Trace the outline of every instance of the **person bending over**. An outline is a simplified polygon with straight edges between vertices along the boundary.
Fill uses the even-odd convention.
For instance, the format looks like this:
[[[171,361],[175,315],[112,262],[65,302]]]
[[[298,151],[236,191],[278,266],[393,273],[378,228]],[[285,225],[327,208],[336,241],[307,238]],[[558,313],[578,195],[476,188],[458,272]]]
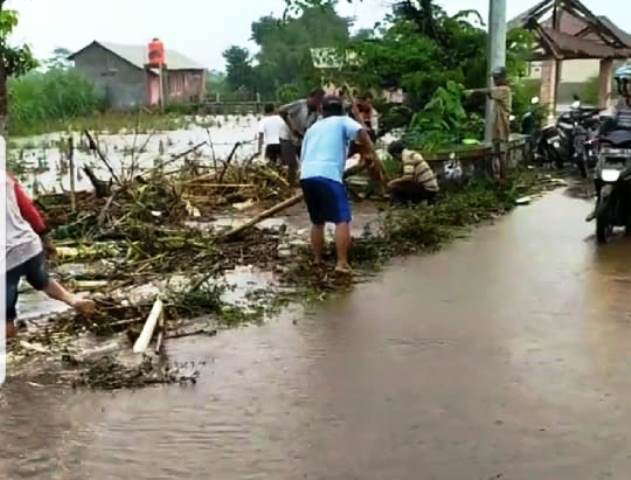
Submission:
[[[6,333],[8,338],[17,335],[17,329],[15,322],[17,315],[16,307],[18,298],[18,289],[20,280],[25,277],[32,287],[45,293],[51,298],[62,302],[74,308],[80,313],[86,315],[93,315],[95,308],[94,301],[76,296],[67,291],[60,283],[50,278],[47,268],[43,242],[40,236],[46,234],[46,227],[40,214],[22,188],[11,175],[3,171],[4,181],[6,185],[6,246],[3,250],[5,257],[6,279]]]
[[[439,187],[436,176],[427,162],[420,153],[412,150],[405,149],[402,142],[398,141],[393,143],[389,146],[388,150],[393,159],[401,164],[402,175],[398,178],[389,182],[387,187],[392,198],[396,201],[407,203],[418,203],[426,200],[430,204],[434,202],[435,198],[439,191]]]
[[[360,146],[362,158],[375,178],[381,179],[381,168],[368,133],[360,124],[347,116],[341,98],[334,96],[324,97],[322,105],[323,119],[314,124],[306,133],[302,147],[301,166],[301,184],[312,225],[311,240],[315,264],[321,264],[325,240],[324,227],[327,222],[335,224],[335,240],[337,257],[336,272],[346,274],[351,272],[348,257],[351,240],[350,224],[351,220],[351,211],[346,189],[343,183],[344,171],[350,142],[355,141]]]

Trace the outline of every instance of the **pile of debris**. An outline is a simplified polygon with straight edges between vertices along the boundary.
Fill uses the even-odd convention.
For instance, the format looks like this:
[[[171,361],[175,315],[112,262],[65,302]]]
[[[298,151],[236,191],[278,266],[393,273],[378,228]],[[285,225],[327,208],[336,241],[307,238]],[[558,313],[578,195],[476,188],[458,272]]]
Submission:
[[[254,229],[244,236],[227,236],[211,227],[213,219],[249,209],[258,210],[292,197],[293,191],[280,171],[273,167],[249,161],[239,165],[231,164],[231,157],[216,166],[201,166],[189,161],[176,170],[168,170],[165,164],[151,170],[139,171],[122,179],[110,167],[111,179],[99,179],[90,168],[84,168],[94,186],[94,192],[70,192],[38,196],[37,202],[47,220],[58,253],[50,259],[54,271],[75,290],[90,291],[98,304],[97,315],[89,319],[69,312],[50,318],[50,322],[21,336],[25,341],[13,343],[10,350],[13,359],[27,359],[34,356],[64,352],[65,366],[72,365],[82,376],[75,376],[72,383],[106,387],[113,382],[104,372],[115,372],[114,376],[130,379],[129,386],[137,385],[142,374],[149,371],[147,364],[127,368],[113,359],[111,351],[101,349],[97,359],[86,359],[83,351],[71,351],[78,336],[88,335],[97,343],[124,336],[127,346],[143,337],[143,345],[136,347],[138,353],[146,353],[150,342],[156,340],[155,354],[160,354],[163,341],[189,325],[192,318],[221,312],[225,305],[220,301],[221,286],[214,282],[239,265],[255,265],[265,269],[278,268],[279,233]],[[169,381],[183,377],[171,373],[157,377]],[[96,145],[91,145],[107,167],[108,161]],[[192,329],[196,334],[214,331],[212,327]],[[128,370],[129,375],[122,375],[120,369]]]
[[[288,285],[301,299],[320,298],[327,292],[350,286],[353,280],[340,280],[308,266],[308,247],[296,238],[284,231],[248,228],[301,201],[301,194],[295,194],[279,171],[272,167],[247,162],[234,166],[230,159],[211,167],[189,162],[176,170],[166,170],[165,165],[121,178],[113,174],[111,180],[93,179],[95,193],[73,193],[41,196],[38,201],[53,231],[58,254],[54,270],[76,289],[91,291],[98,304],[98,316],[88,319],[70,312],[61,314],[41,328],[26,334],[25,341],[13,343],[11,354],[21,358],[62,352],[62,364],[73,371],[71,384],[105,388],[135,387],[160,382],[192,381],[196,376],[177,373],[165,366],[162,347],[165,339],[194,334],[213,334],[221,323],[261,317],[265,311],[255,306],[250,317],[242,308],[227,305],[222,299],[223,287],[217,281],[238,266],[249,265],[278,274],[283,290],[272,293],[276,301],[282,299]],[[438,205],[388,209],[381,217],[378,235],[370,233],[354,241],[352,253],[354,265],[369,271],[393,256],[436,248],[468,226],[490,219],[513,208],[515,200],[545,187],[539,172],[523,171],[499,185],[472,185],[462,192],[444,195]],[[245,211],[254,215],[252,219],[225,232],[212,229],[212,219]],[[120,355],[121,351],[129,353],[133,344],[135,362],[128,363]],[[347,170],[347,177],[362,170],[359,165]],[[94,348],[85,348],[79,341],[87,337]],[[94,146],[105,165],[108,160]],[[155,338],[154,349],[148,347]]]

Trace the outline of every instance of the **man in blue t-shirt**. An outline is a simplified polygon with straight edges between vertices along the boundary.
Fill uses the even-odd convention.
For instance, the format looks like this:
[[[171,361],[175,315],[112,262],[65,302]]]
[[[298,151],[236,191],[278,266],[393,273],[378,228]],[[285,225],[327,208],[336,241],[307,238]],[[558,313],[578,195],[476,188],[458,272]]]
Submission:
[[[303,140],[301,159],[301,185],[312,223],[311,240],[315,263],[321,263],[324,244],[324,226],[327,222],[336,224],[335,238],[337,257],[336,273],[351,273],[348,259],[348,253],[351,241],[350,227],[351,217],[350,206],[343,181],[344,172],[350,141],[356,142],[359,146],[363,161],[367,164],[374,177],[381,179],[381,167],[368,132],[357,122],[345,115],[343,103],[339,97],[331,96],[323,98],[322,111],[323,119],[314,124],[307,132]]]

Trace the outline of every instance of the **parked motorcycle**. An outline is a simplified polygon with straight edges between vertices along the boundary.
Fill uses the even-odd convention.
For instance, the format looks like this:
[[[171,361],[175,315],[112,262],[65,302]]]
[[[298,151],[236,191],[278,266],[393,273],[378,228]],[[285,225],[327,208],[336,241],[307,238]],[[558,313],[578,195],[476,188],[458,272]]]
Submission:
[[[583,178],[587,177],[588,168],[595,168],[598,158],[594,156],[597,146],[597,138],[600,125],[600,121],[599,117],[601,110],[582,106],[580,100],[576,100],[569,111],[562,114],[559,118],[556,124],[560,140],[559,154],[564,160],[576,165]]]
[[[600,138],[600,151],[598,165],[596,171],[595,182],[597,194],[597,201],[595,210],[592,216],[596,221],[596,235],[599,243],[606,243],[615,227],[625,226],[627,233],[631,233],[631,129],[619,129],[604,133]]]
[[[557,169],[563,168],[565,158],[569,153],[569,148],[567,139],[564,132],[558,128],[556,124],[543,127],[537,144],[535,156],[540,164],[554,164]]]
[[[537,164],[542,165],[546,163],[554,163],[557,168],[562,168],[563,164],[563,160],[560,154],[560,144],[556,145],[559,141],[559,136],[556,125],[552,125],[544,128],[541,125],[541,109],[539,96],[531,98],[531,105],[527,112],[520,118],[520,129],[521,133],[529,137],[529,143],[531,151]]]
[[[543,129],[541,138],[537,150],[541,154],[543,163],[554,163],[557,168],[562,168],[566,162],[570,162],[577,166],[582,176],[587,178],[587,169],[595,167],[598,162],[598,131],[600,126],[599,109],[583,107],[577,99],[569,110],[560,115],[556,123]]]
[[[576,164],[583,177],[587,178],[587,171],[595,168],[598,162],[598,141],[601,122],[600,116],[601,110],[592,108],[581,108],[574,118],[574,127],[570,134],[573,141],[573,158],[572,163]]]

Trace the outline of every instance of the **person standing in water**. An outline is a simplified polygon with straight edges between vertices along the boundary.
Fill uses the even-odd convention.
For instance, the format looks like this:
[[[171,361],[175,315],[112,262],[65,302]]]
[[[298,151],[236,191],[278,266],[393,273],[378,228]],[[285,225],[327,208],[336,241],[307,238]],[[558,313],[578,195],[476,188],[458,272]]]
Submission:
[[[311,241],[315,265],[321,264],[325,241],[324,228],[326,223],[335,223],[335,240],[337,257],[336,272],[343,274],[351,273],[348,255],[351,242],[350,224],[351,220],[351,209],[343,179],[350,141],[356,142],[363,160],[370,170],[374,179],[383,181],[381,166],[368,133],[359,123],[347,116],[341,99],[335,95],[323,98],[322,109],[323,119],[319,121],[307,131],[302,146],[301,169],[301,185],[312,225],[311,234]]]
[[[263,147],[265,147],[264,153],[266,159],[270,161],[273,165],[279,165],[281,158],[281,144],[290,140],[289,135],[289,131],[286,124],[281,116],[277,114],[274,104],[267,104],[265,107],[265,117],[259,122],[258,155],[263,154]]]

